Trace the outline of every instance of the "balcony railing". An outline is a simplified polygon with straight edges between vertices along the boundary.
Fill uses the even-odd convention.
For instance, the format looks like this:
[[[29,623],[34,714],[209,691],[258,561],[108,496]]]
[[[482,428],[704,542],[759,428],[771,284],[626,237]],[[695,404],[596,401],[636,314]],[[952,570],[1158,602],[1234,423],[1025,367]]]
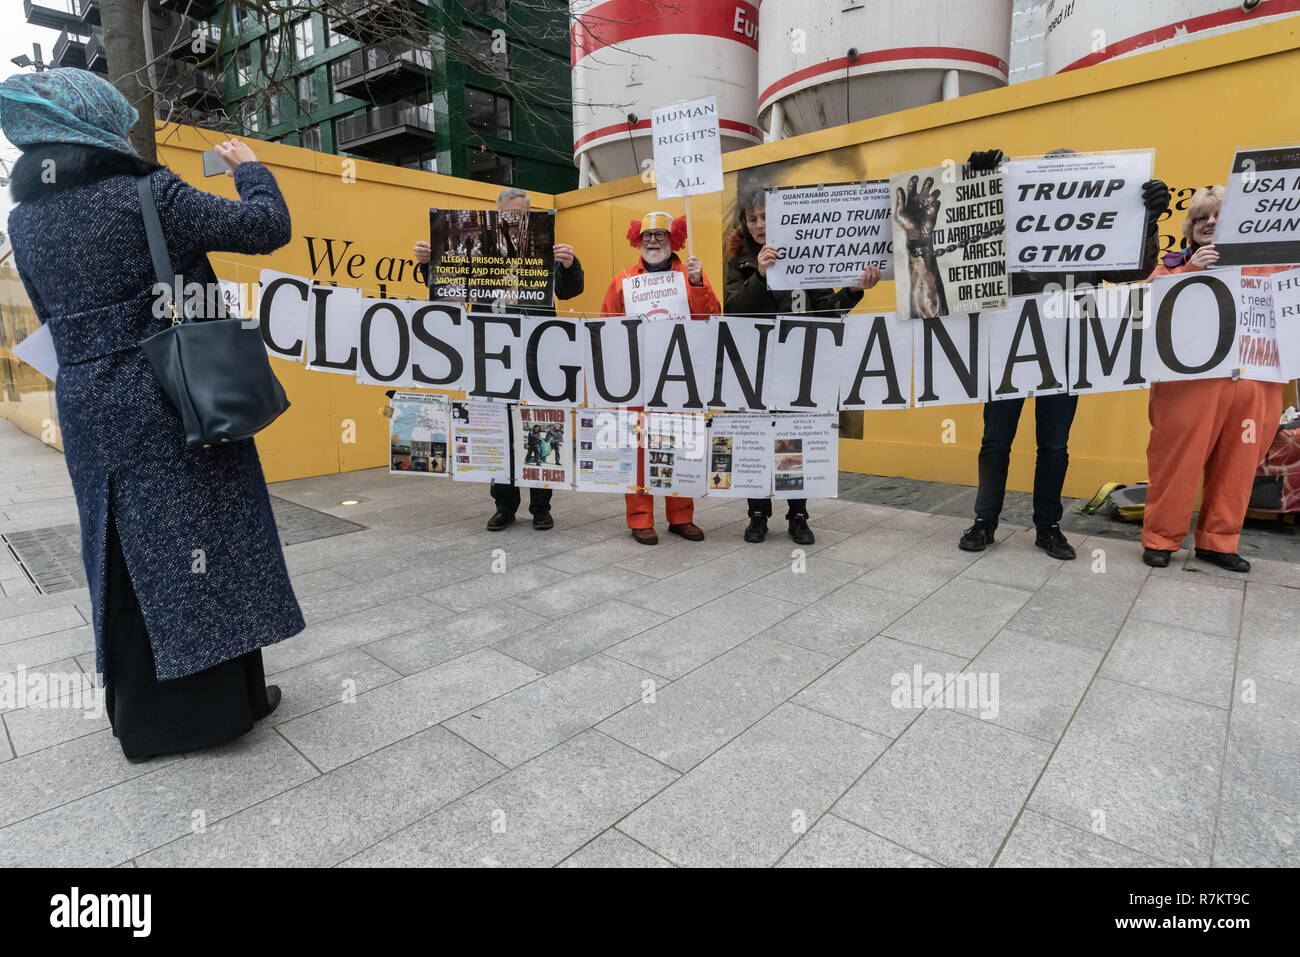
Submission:
[[[159,7],[181,14],[187,13],[195,17],[205,17],[211,15],[220,5],[222,0],[153,0]]]
[[[83,23],[88,26],[101,26],[100,5],[100,0],[77,0],[79,13]]]
[[[65,31],[60,34],[53,47],[51,61],[51,65],[57,67],[67,67],[84,69],[86,65],[86,41],[80,37]]]
[[[215,105],[220,103],[222,91],[219,75],[214,68],[207,67],[193,68],[179,61],[171,61],[162,66],[159,76],[160,84],[168,95],[174,96],[191,105]]]
[[[354,86],[376,87],[405,81],[412,82],[428,77],[432,70],[432,52],[428,49],[419,49],[406,42],[389,42],[369,46],[352,52],[330,64],[331,79],[336,91],[343,92]]]
[[[404,145],[414,142],[427,142],[433,139],[435,114],[432,106],[403,101],[367,109],[362,113],[336,120],[335,132],[339,147],[352,152],[374,152],[400,144]]]
[[[29,24],[57,30],[77,31],[83,25],[76,0],[22,0],[25,19]]]
[[[102,36],[99,32],[92,32],[86,43],[85,50],[86,68],[95,72],[107,75],[108,68],[107,58]]]
[[[155,52],[181,59],[195,60],[210,57],[221,44],[221,30],[219,26],[189,17],[180,17],[166,12],[154,16],[152,22],[155,41]],[[200,48],[196,53],[194,45],[199,44]]]
[[[363,40],[387,33],[391,36],[392,28],[402,26],[409,27],[412,14],[423,14],[429,6],[429,0],[340,0],[336,6],[337,14],[329,17],[329,28],[343,35]]]

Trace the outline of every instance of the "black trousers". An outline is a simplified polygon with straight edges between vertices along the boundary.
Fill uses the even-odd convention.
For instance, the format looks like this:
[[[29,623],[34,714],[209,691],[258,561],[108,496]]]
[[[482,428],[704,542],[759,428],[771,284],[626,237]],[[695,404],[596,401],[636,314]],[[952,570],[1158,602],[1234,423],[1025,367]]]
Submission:
[[[1058,524],[1063,516],[1061,493],[1068,466],[1068,439],[1078,400],[1078,395],[1059,394],[1034,398],[1037,450],[1033,496],[1033,519],[1035,526]],[[975,517],[996,526],[1004,503],[1011,448],[1025,400],[1015,399],[985,403],[983,438],[978,460],[979,482],[975,505]]]
[[[490,492],[498,510],[512,515],[516,513],[521,503],[521,493],[519,487],[511,483],[492,482]],[[553,490],[533,487],[529,489],[530,497],[529,512],[535,515],[549,510]]]
[[[250,731],[255,721],[269,714],[262,657],[259,649],[182,678],[159,682],[143,616],[128,573],[116,526],[110,513],[105,583],[105,705],[110,724],[126,757],[142,757],[201,750],[230,740]]]
[[[772,499],[768,498],[747,499],[748,507],[748,513],[750,517],[761,517],[770,518],[773,512]],[[792,499],[787,500],[787,510],[786,519],[802,518],[806,520],[808,516],[806,499]]]

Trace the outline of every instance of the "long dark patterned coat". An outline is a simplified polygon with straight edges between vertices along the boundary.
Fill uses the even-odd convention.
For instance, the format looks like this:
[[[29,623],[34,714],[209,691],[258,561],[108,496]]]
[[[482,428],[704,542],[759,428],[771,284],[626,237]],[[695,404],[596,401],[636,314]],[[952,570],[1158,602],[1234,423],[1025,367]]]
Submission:
[[[305,625],[289,580],[258,456],[252,439],[210,449],[188,450],[180,415],[166,397],[138,342],[164,329],[170,320],[152,315],[154,276],[133,175],[153,168],[152,187],[173,263],[186,282],[216,282],[205,253],[218,250],[264,255],[290,242],[289,212],[270,171],[260,163],[241,163],[233,179],[242,201],[234,202],[191,187],[171,172],[135,158],[89,147],[55,146],[28,150],[14,169],[14,195],[20,202],[8,219],[16,264],[40,320],[49,324],[60,365],[55,394],[67,461],[80,516],[83,556],[93,603],[98,671],[104,670],[104,579],[107,521],[111,509],[162,681],[188,675],[299,633]],[[40,183],[40,157],[54,157],[55,189]]]

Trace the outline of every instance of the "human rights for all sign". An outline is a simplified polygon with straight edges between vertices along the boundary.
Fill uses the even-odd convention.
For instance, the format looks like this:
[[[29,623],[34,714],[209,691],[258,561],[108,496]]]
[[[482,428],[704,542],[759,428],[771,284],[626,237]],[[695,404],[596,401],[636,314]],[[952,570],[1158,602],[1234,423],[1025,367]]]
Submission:
[[[880,267],[883,280],[894,280],[893,239],[889,183],[883,180],[867,182],[768,190],[766,201],[766,242],[777,249],[779,257],[766,274],[768,289],[779,290],[835,288],[857,284],[868,265]]]
[[[705,98],[656,109],[652,114],[652,133],[657,192],[659,199],[683,197],[703,193],[722,191],[723,185],[717,103],[714,95]]]
[[[1141,267],[1146,217],[1141,191],[1143,183],[1151,178],[1152,153],[1148,150],[1106,155],[1072,155],[1016,160],[1007,165],[1007,248],[1009,269],[1013,272],[1048,272],[1126,270]]]
[[[1284,148],[1237,151],[1227,185],[1225,199],[1217,220],[1214,245],[1219,254],[1219,265],[1300,264],[1300,145]]]

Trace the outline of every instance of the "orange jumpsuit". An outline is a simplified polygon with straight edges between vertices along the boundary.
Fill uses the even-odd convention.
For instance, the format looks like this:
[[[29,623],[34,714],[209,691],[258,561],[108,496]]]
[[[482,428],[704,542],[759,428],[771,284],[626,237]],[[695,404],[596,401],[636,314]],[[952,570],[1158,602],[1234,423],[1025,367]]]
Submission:
[[[1283,384],[1243,379],[1216,378],[1151,384],[1148,411],[1151,431],[1147,450],[1149,481],[1142,533],[1143,547],[1171,551],[1178,551],[1189,527],[1199,481],[1204,478],[1202,501],[1194,535],[1195,547],[1226,553],[1236,553],[1256,471],[1274,437],[1283,407]],[[1149,278],[1196,270],[1180,252],[1166,257]],[[1251,267],[1246,273],[1263,275],[1292,267]]]
[[[648,272],[642,260],[638,259],[636,265],[623,269],[612,278],[602,304],[602,311],[605,316],[622,317],[625,313],[623,282],[626,278]],[[721,312],[720,304],[706,277],[703,277],[702,285],[696,287],[686,280],[689,305],[693,319],[704,320]],[[629,529],[653,529],[653,496],[645,493],[625,494],[627,523]],[[688,524],[693,521],[693,498],[666,496],[664,505],[668,523],[674,525]],[[685,275],[685,265],[674,252],[670,261],[672,269]],[[645,488],[644,458],[640,456],[638,466],[638,484]]]

